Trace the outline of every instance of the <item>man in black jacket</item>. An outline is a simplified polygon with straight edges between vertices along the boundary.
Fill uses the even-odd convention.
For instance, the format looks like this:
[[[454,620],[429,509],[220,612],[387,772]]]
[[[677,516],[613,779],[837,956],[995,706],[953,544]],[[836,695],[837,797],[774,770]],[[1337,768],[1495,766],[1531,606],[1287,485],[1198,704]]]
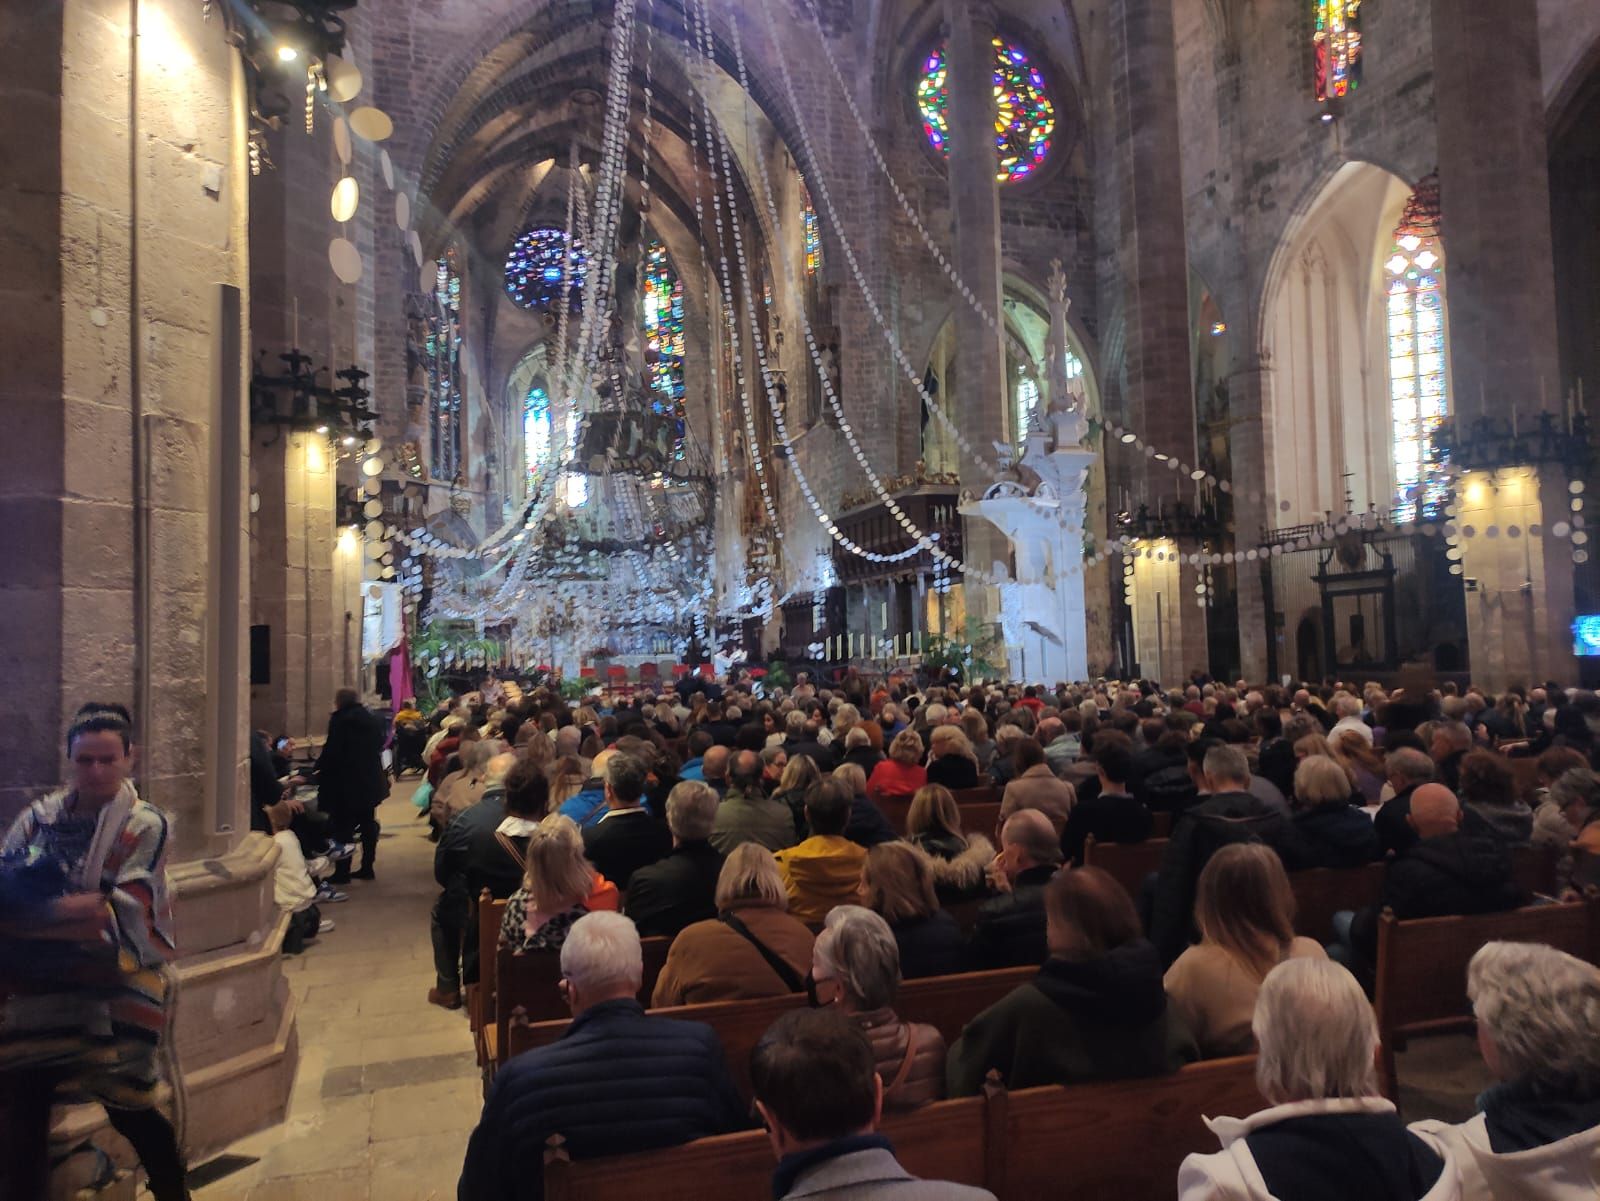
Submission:
[[[495,899],[505,899],[521,886],[523,877],[522,857],[530,834],[546,811],[549,785],[541,768],[508,752],[491,759],[485,770],[488,783],[481,799],[448,823],[435,850],[434,875],[442,890],[430,915],[437,985],[427,993],[429,1002],[450,1010],[459,1007],[461,984],[477,982],[479,976],[477,912],[473,902],[486,887]]]
[[[578,1160],[664,1148],[747,1127],[746,1109],[731,1081],[716,1032],[708,1025],[647,1015],[636,998],[643,974],[641,943],[632,923],[619,913],[594,912],[577,920],[560,950],[563,993],[575,1019],[560,1040],[513,1057],[497,1074],[469,1143],[457,1194],[465,1201],[535,1201],[542,1196],[543,1161],[548,1137],[562,1134],[566,1152]]]
[[[970,945],[974,970],[1042,964],[1047,956],[1045,891],[1061,864],[1060,842],[1048,817],[1038,810],[1021,810],[1008,817],[1001,830],[1001,848],[991,869],[1009,881],[1011,891],[984,903],[978,908]]]
[[[672,838],[672,851],[658,862],[635,870],[628,886],[625,906],[627,916],[634,920],[641,936],[673,936],[694,922],[716,918],[715,894],[723,858],[708,842],[720,798],[702,781],[684,781],[675,787],[666,802],[666,819]]]
[[[375,851],[380,830],[374,810],[389,792],[381,757],[386,733],[383,721],[363,706],[356,691],[346,688],[336,692],[336,707],[329,720],[327,737],[316,766],[319,807],[329,814],[336,842],[348,844],[359,829],[362,849],[362,865],[354,878],[374,880]],[[331,882],[347,883],[352,877],[349,858],[339,861]]]
[[[1157,877],[1149,921],[1150,938],[1170,965],[1189,943],[1194,932],[1193,912],[1196,884],[1203,868],[1218,848],[1236,842],[1264,842],[1277,851],[1289,871],[1302,865],[1297,836],[1288,817],[1248,791],[1251,777],[1246,756],[1238,748],[1219,743],[1209,748],[1202,763],[1206,795],[1177,819]]]
[[[604,786],[606,812],[597,823],[584,829],[583,836],[586,856],[598,871],[623,891],[627,891],[633,872],[665,857],[672,850],[672,837],[667,827],[644,808],[642,802],[647,776],[645,764],[635,755],[619,751],[606,763]]]
[[[1407,819],[1418,839],[1389,864],[1379,902],[1355,914],[1350,927],[1350,943],[1356,966],[1369,967],[1375,962],[1378,915],[1386,908],[1399,920],[1441,916],[1498,912],[1518,907],[1526,898],[1514,880],[1511,847],[1484,828],[1463,829],[1463,812],[1455,794],[1442,784],[1427,783],[1414,790]]]

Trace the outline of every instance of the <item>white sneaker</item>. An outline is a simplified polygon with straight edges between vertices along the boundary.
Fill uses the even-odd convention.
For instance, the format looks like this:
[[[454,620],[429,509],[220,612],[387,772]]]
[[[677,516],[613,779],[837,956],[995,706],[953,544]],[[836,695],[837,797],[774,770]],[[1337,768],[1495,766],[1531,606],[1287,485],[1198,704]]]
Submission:
[[[336,927],[334,920],[325,918],[320,921],[318,929],[318,934],[323,934],[333,931]]]

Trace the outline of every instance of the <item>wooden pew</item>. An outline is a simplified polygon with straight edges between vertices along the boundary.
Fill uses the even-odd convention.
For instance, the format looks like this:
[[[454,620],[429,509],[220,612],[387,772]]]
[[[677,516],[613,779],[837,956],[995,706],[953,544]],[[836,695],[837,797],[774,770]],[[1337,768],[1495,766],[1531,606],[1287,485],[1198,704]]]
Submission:
[[[492,1005],[492,1017],[488,1018],[487,1062],[497,1067],[511,1054],[509,1032],[514,1016],[519,1016],[523,1022],[565,1021],[570,1014],[557,984],[561,977],[559,952],[514,953],[504,949],[494,949],[490,962],[495,964],[492,999],[485,1003]],[[644,972],[639,996],[642,1003],[647,1004],[666,959],[671,940],[663,936],[641,939]],[[493,928],[498,935],[498,920]]]
[[[1170,838],[1174,817],[1171,811],[1163,810],[1152,813],[1152,822],[1150,838],[1155,839],[1161,839]]]
[[[1136,1201],[1172,1198],[1182,1158],[1191,1153],[1218,1151],[1218,1141],[1204,1124],[1203,1117],[1244,1117],[1265,1107],[1254,1080],[1254,1055],[1188,1065],[1172,1076],[1069,1087],[1053,1086],[1016,1091],[990,1090],[986,1121],[989,1145],[1002,1153],[990,1157],[991,1171],[984,1185],[1002,1201],[1027,1201],[1056,1195],[1077,1201]]]
[[[547,1201],[703,1201],[709,1187],[722,1197],[746,1199],[768,1196],[775,1159],[766,1133],[758,1130],[719,1136],[660,1151],[574,1162],[563,1148],[559,1135],[552,1138],[545,1153],[544,1196]],[[913,1175],[981,1186],[985,1175],[984,1098],[978,1097],[934,1103],[908,1114],[886,1117],[882,1130],[893,1142],[899,1160]]]
[[[1501,940],[1544,943],[1588,961],[1600,963],[1600,897],[1563,904],[1530,906],[1506,912],[1397,921],[1388,909],[1379,916],[1374,1004],[1381,1038],[1385,1081],[1391,1096],[1397,1095],[1395,1057],[1410,1037],[1470,1030],[1474,1026],[1466,995],[1466,969],[1473,954],[1487,942]]]
[[[1353,868],[1313,868],[1289,873],[1288,878],[1296,901],[1295,932],[1324,944],[1331,940],[1333,915],[1342,910],[1357,910],[1379,903],[1387,864],[1375,862],[1364,866]]]
[[[1003,797],[1003,787],[990,785],[970,789],[954,790],[952,794],[959,806],[999,804]]]
[[[996,796],[987,800],[958,801],[962,829],[965,834],[980,834],[994,842],[999,821],[1000,799]],[[894,797],[875,802],[893,827],[902,834],[906,833],[910,804],[910,797]],[[969,790],[975,794],[994,790]],[[966,794],[955,794],[959,797]]]
[[[498,1031],[493,1021],[496,979],[498,934],[504,915],[506,901],[494,899],[488,889],[483,889],[476,901],[478,918],[479,981],[467,987],[465,1000],[479,1068],[496,1062],[495,1048],[498,1043]]]
[[[902,984],[894,1010],[904,1021],[932,1024],[952,1044],[970,1019],[1036,975],[1037,968],[1027,967],[912,980]],[[744,1096],[749,1096],[748,1062],[750,1051],[779,1015],[790,1009],[805,1007],[809,1002],[803,993],[784,996],[662,1008],[649,1011],[656,1016],[705,1022],[717,1031],[735,1084]],[[554,1042],[565,1034],[571,1019],[536,1020],[531,1017],[507,1024],[507,1057]]]
[[[1137,904],[1146,876],[1159,870],[1169,839],[1151,839],[1141,843],[1100,843],[1091,835],[1085,843],[1084,864],[1105,870],[1120,882]]]
[[[887,1116],[882,1127],[902,1165],[914,1176],[987,1188],[1002,1201],[1029,1201],[1058,1195],[1089,1201],[1153,1201],[1171,1198],[1180,1162],[1188,1153],[1216,1151],[1219,1143],[1204,1125],[1203,1117],[1249,1115],[1264,1106],[1254,1084],[1253,1056],[1191,1065],[1168,1077],[1008,1092],[998,1081],[986,1085],[984,1096],[935,1103],[909,1114]],[[547,1201],[701,1201],[709,1185],[720,1195],[739,1199],[766,1195],[775,1159],[764,1131],[723,1135],[655,1152],[573,1162],[556,1135],[545,1151],[544,1194]]]

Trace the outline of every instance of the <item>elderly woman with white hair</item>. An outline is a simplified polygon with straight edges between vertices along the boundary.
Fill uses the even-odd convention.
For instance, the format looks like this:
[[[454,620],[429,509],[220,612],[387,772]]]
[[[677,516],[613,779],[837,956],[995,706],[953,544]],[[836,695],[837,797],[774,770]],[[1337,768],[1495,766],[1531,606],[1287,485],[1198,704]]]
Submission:
[[[904,1112],[939,1099],[943,1092],[946,1046],[941,1033],[931,1025],[902,1022],[892,1009],[902,977],[897,940],[883,917],[861,906],[843,905],[830,911],[813,949],[812,990],[817,1005],[836,1005],[868,1037],[883,1086],[883,1110]]]
[[[1479,1098],[1480,1113],[1468,1122],[1453,1126],[1433,1121],[1416,1124],[1412,1129],[1446,1156],[1458,1180],[1464,1201],[1590,1201],[1600,1194],[1600,969],[1546,945],[1492,941],[1478,950],[1468,968],[1467,989],[1477,1019],[1479,1046],[1488,1069],[1499,1081]]]
[[[1393,1103],[1379,1095],[1376,1072],[1378,1032],[1373,1010],[1358,982],[1344,967],[1325,959],[1288,959],[1268,973],[1258,993],[1252,1025],[1259,1048],[1256,1064],[1257,1087],[1271,1107],[1244,1119],[1212,1118],[1207,1124],[1223,1143],[1220,1153],[1188,1155],[1179,1171],[1179,1201],[1308,1201],[1339,1198],[1372,1198],[1384,1201],[1452,1201],[1457,1195],[1454,1177],[1439,1154],[1403,1125]]]

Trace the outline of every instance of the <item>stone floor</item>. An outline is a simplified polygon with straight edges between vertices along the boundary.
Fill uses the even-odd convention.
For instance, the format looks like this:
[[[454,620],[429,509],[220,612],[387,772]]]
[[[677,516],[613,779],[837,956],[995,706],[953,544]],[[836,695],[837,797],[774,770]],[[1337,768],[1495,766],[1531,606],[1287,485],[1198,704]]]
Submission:
[[[433,848],[409,801],[414,785],[406,781],[379,812],[383,829],[373,883],[351,882],[348,902],[322,907],[337,927],[284,965],[298,1004],[300,1060],[286,1123],[239,1141],[226,1154],[257,1161],[195,1191],[196,1201],[441,1201],[454,1196],[467,1139],[481,1109],[481,1085],[464,1011],[448,1012],[426,1004],[425,995],[433,981],[428,914],[438,891],[432,876]]]
[[[427,1005],[424,995],[433,982],[428,913],[437,892],[432,876],[432,845],[408,800],[414,787],[407,782],[379,812],[383,828],[375,882],[349,885],[350,901],[324,908],[338,927],[284,965],[299,1005],[300,1063],[286,1123],[235,1143],[226,1154],[255,1161],[195,1191],[196,1201],[441,1201],[454,1197],[465,1145],[481,1109],[481,1086],[465,1017]],[[1418,1042],[1399,1059],[1406,1118],[1465,1119],[1488,1081],[1470,1038],[1436,1038]]]

